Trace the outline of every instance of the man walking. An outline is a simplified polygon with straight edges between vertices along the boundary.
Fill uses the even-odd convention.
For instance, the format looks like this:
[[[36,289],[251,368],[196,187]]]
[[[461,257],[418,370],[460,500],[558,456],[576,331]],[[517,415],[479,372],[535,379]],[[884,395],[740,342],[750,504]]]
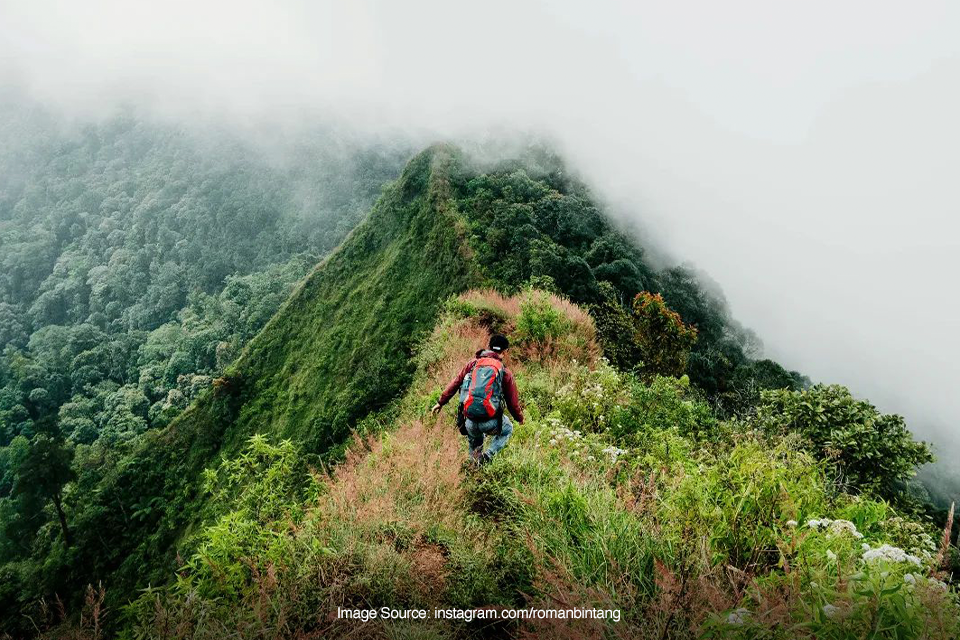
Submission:
[[[513,431],[513,426],[508,416],[504,415],[504,404],[520,425],[524,420],[514,376],[503,364],[502,355],[509,347],[509,341],[504,335],[496,334],[491,337],[487,349],[477,351],[475,357],[468,362],[448,385],[432,409],[436,415],[459,389],[458,423],[469,444],[471,460],[480,465],[486,464],[505,446]],[[486,452],[483,452],[484,437],[488,435],[493,438]]]

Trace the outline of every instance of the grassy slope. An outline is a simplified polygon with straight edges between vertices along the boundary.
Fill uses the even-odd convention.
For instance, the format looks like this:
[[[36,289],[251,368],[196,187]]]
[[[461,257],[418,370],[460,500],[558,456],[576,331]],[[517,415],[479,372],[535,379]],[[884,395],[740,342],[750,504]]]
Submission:
[[[355,440],[345,462],[315,484],[314,497],[302,504],[297,498],[268,516],[235,503],[220,521],[206,530],[180,584],[164,592],[146,594],[128,612],[129,631],[143,638],[378,638],[431,640],[445,638],[692,638],[707,630],[731,639],[764,638],[950,638],[958,627],[956,599],[922,576],[931,571],[929,559],[922,568],[907,563],[863,564],[860,545],[898,542],[883,524],[883,506],[830,497],[832,487],[818,464],[791,445],[733,433],[729,442],[698,446],[677,427],[694,409],[682,382],[668,379],[639,389],[598,360],[591,319],[580,309],[556,297],[542,296],[553,312],[533,314],[553,325],[546,340],[523,338],[523,300],[473,291],[453,301],[418,356],[419,371],[388,430]],[[465,449],[449,414],[433,419],[427,409],[466,356],[487,338],[492,320],[518,338],[507,362],[516,375],[529,417],[494,463],[481,471],[464,470]],[[337,621],[335,611],[339,607],[590,607],[622,609],[624,620],[610,625],[595,620],[455,623],[432,620],[425,623]],[[864,538],[791,527],[787,520],[823,516],[853,518]],[[624,441],[604,426],[620,407],[629,412],[616,419],[644,436]],[[246,479],[255,496],[269,486],[260,472]],[[744,624],[728,624],[728,611],[748,606]],[[631,442],[630,451],[617,461],[603,449]],[[907,571],[915,573],[916,587],[904,588]],[[833,619],[824,613],[824,604],[838,607]]]
[[[475,292],[456,299],[433,328],[444,299],[479,281],[464,239],[463,221],[450,203],[448,177],[458,171],[455,153],[439,147],[418,156],[344,245],[309,277],[246,350],[224,380],[164,432],[150,435],[142,448],[101,487],[99,508],[88,512],[102,528],[125,533],[121,544],[109,549],[81,540],[78,558],[99,558],[96,566],[79,566],[76,584],[120,567],[120,586],[169,580],[174,544],[207,501],[200,493],[200,474],[221,452],[233,455],[254,432],[294,440],[303,454],[338,449],[358,421],[402,395],[383,416],[389,428],[357,442],[331,476],[316,483],[314,499],[293,499],[280,516],[263,517],[230,502],[214,506],[221,519],[195,532],[201,545],[175,586],[142,597],[125,621],[141,637],[356,637],[356,625],[337,624],[326,616],[338,606],[502,606],[584,604],[624,609],[625,623],[607,631],[614,637],[683,637],[738,605],[748,605],[763,623],[774,626],[831,601],[853,612],[852,575],[859,565],[860,541],[790,529],[786,521],[826,516],[854,519],[871,545],[899,541],[877,522],[883,507],[833,500],[831,486],[816,462],[792,446],[729,433],[717,442],[697,442],[697,431],[711,426],[681,380],[640,389],[598,361],[591,321],[581,309],[553,297],[548,304],[563,318],[556,339],[522,340],[519,299]],[[437,421],[426,412],[442,385],[487,336],[491,322],[505,324],[517,340],[511,356],[529,419],[495,463],[477,475],[463,471],[463,442],[452,429],[450,412]],[[427,631],[370,625],[370,637],[488,637],[495,629],[435,622]],[[536,624],[499,628],[506,635],[601,637],[605,630],[591,622],[569,631]],[[926,610],[946,612],[946,629],[956,618],[935,588],[925,584]],[[611,461],[603,450],[613,444],[631,449],[629,458]],[[622,437],[605,430],[613,410],[628,433]],[[882,579],[903,582],[904,566],[892,566]],[[929,627],[939,621],[913,612],[915,625]],[[111,586],[114,604],[135,595]],[[775,567],[781,550],[791,569],[782,573]],[[268,482],[269,474],[250,473],[249,483]],[[430,328],[434,330],[413,359],[414,347]],[[584,431],[583,437],[559,431],[561,427]],[[825,563],[828,547],[839,559]],[[261,495],[278,493],[267,484]]]
[[[448,205],[446,172],[453,158],[448,148],[436,147],[419,154],[408,166],[397,183],[386,191],[365,222],[306,279],[215,388],[204,395],[165,431],[148,435],[142,445],[97,487],[92,506],[79,517],[95,519],[99,528],[119,532],[119,542],[107,546],[99,539],[78,540],[74,581],[81,584],[93,577],[112,576],[123,587],[166,581],[173,568],[173,543],[199,514],[199,473],[221,453],[229,453],[254,432],[294,439],[306,453],[323,453],[341,444],[357,421],[399,395],[412,376],[411,349],[432,327],[440,304],[452,293],[465,289],[475,279],[458,218]]]
[[[353,233],[346,243],[308,278],[240,358],[230,374],[241,378],[244,405],[229,432],[228,441],[236,442],[257,431],[292,438],[309,451],[325,451],[343,442],[358,418],[383,406],[407,386],[414,370],[410,360],[413,347],[433,325],[439,305],[451,294],[467,287],[474,278],[460,220],[450,208],[446,173],[453,159],[450,151],[439,146],[413,159],[398,184],[381,199],[367,222]]]

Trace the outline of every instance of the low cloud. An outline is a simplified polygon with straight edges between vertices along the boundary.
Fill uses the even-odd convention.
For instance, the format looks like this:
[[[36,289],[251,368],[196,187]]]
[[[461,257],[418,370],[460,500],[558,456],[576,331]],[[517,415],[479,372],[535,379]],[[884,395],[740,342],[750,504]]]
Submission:
[[[960,267],[956,149],[960,147],[960,5],[950,1],[902,4],[867,2],[589,3],[491,2],[467,5],[447,2],[164,2],[0,2],[0,84],[74,118],[98,118],[125,104],[174,120],[254,128],[263,121],[290,129],[319,120],[334,120],[366,134],[420,139],[500,137],[526,131],[549,136],[617,214],[642,221],[650,239],[678,259],[692,260],[722,284],[735,316],[759,333],[771,355],[817,380],[842,382],[887,410],[905,413],[916,432],[945,444],[957,439],[960,303],[953,290]]]

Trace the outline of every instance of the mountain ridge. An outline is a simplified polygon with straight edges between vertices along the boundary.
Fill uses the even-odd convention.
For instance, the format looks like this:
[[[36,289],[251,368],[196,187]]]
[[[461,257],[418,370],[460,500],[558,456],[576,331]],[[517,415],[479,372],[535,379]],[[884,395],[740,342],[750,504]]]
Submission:
[[[800,375],[745,353],[751,337],[688,270],[650,268],[639,241],[618,229],[592,199],[587,187],[567,177],[558,158],[538,149],[534,163],[522,158],[480,168],[455,147],[439,143],[416,155],[345,241],[307,275],[225,372],[165,429],[148,432],[102,472],[71,488],[75,544],[45,566],[39,586],[12,575],[0,602],[4,611],[28,609],[44,594],[68,593],[77,607],[85,585],[102,579],[111,611],[124,606],[132,590],[154,585],[127,613],[149,621],[155,597],[187,598],[202,597],[231,585],[216,609],[228,621],[252,607],[259,576],[286,565],[285,584],[310,590],[310,602],[329,608],[329,584],[295,577],[331,560],[356,585],[348,604],[421,602],[406,562],[448,573],[431,583],[439,604],[517,606],[535,589],[541,603],[573,595],[639,612],[695,558],[686,527],[713,527],[719,555],[745,575],[774,556],[770,544],[788,544],[780,519],[830,516],[854,522],[878,543],[899,540],[875,521],[886,506],[827,501],[831,486],[823,473],[834,437],[803,412],[864,416],[858,434],[870,429],[875,417],[841,389],[804,388]],[[511,331],[532,422],[489,473],[500,480],[494,496],[468,484],[455,464],[460,440],[452,432],[415,430],[458,358],[471,355],[493,328]],[[447,514],[426,514],[411,539],[399,513],[336,533],[326,520],[313,521],[317,534],[274,557],[270,545],[294,538],[318,495],[330,488],[308,472],[345,473],[370,446],[389,452],[394,432],[404,431],[406,456],[415,456],[422,436],[443,486],[428,490],[462,497]],[[416,510],[420,497],[405,486],[419,466],[408,457],[399,471],[400,494],[371,476],[373,505],[382,497]],[[896,420],[886,420],[902,458],[880,489],[909,472],[922,450]],[[475,535],[484,522],[522,539],[525,531],[537,532],[532,547],[506,552]],[[727,500],[727,484],[750,504],[753,533],[740,531],[737,517],[709,502]],[[379,553],[395,561],[395,587],[373,569]],[[749,488],[750,468],[760,468],[772,483],[754,496]],[[672,492],[666,511],[647,511],[657,491]],[[583,468],[581,455],[611,460],[613,467]],[[719,581],[724,608],[744,601],[740,590],[728,595]],[[715,602],[690,624],[700,625],[720,610]],[[324,537],[342,534],[359,547],[352,550]],[[848,462],[862,465],[875,451],[853,452]],[[349,501],[330,516],[349,522]],[[672,532],[661,547],[650,546],[663,528]],[[675,556],[669,545],[680,545],[689,556]],[[365,467],[373,477],[379,473],[375,459]],[[313,611],[300,611],[310,629]],[[696,565],[708,576],[716,567]]]
[[[166,582],[176,567],[176,543],[205,516],[199,475],[219,455],[230,455],[254,433],[295,438],[307,453],[324,453],[344,444],[357,421],[398,397],[412,372],[409,357],[418,338],[432,327],[434,314],[446,297],[474,280],[469,264],[458,259],[465,253],[454,214],[442,206],[445,181],[439,178],[451,163],[450,148],[438,145],[414,157],[398,180],[386,190],[369,215],[330,256],[315,267],[244,351],[235,364],[165,429],[146,433],[140,444],[84,491],[90,499],[73,517],[77,534],[69,571],[47,576],[49,588],[78,594],[86,582],[106,578],[123,589]],[[100,531],[116,531],[110,545],[104,545]],[[22,595],[13,589],[9,596],[20,599]]]
[[[312,477],[295,463],[300,452],[294,443],[251,437],[243,454],[211,471],[212,496],[224,509],[197,535],[196,552],[186,560],[176,583],[144,594],[126,609],[130,632],[144,638],[218,638],[224,635],[343,638],[653,638],[839,638],[851,640],[882,624],[896,631],[887,637],[947,638],[960,621],[956,605],[933,570],[939,561],[931,538],[881,501],[837,494],[823,466],[790,435],[780,438],[717,422],[686,378],[658,376],[645,383],[603,361],[591,315],[562,297],[533,289],[508,297],[491,290],[472,290],[449,299],[435,327],[419,348],[414,382],[378,429],[354,437],[341,464]],[[466,450],[454,427],[451,408],[435,418],[428,409],[474,348],[486,342],[493,331],[507,331],[515,340],[505,357],[526,402],[526,419],[491,463],[478,469],[465,464]],[[555,618],[510,616],[515,610],[604,612],[605,617]],[[390,619],[388,613],[423,609],[425,620]],[[377,612],[362,623],[339,613],[345,609]],[[811,402],[818,396],[802,391],[794,399]],[[309,487],[302,495],[288,489],[303,482]]]

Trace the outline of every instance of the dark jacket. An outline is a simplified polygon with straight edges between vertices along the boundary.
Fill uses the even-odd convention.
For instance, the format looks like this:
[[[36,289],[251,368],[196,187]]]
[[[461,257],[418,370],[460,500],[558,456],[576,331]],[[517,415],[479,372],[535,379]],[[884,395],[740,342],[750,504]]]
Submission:
[[[475,365],[477,360],[482,357],[493,357],[502,361],[501,354],[487,350],[477,350],[475,358],[467,362],[454,379],[448,385],[440,397],[439,404],[443,407],[459,390],[465,377]],[[513,375],[505,366],[503,372],[503,396],[510,413],[521,425],[524,421],[523,413],[519,400],[519,395]]]

